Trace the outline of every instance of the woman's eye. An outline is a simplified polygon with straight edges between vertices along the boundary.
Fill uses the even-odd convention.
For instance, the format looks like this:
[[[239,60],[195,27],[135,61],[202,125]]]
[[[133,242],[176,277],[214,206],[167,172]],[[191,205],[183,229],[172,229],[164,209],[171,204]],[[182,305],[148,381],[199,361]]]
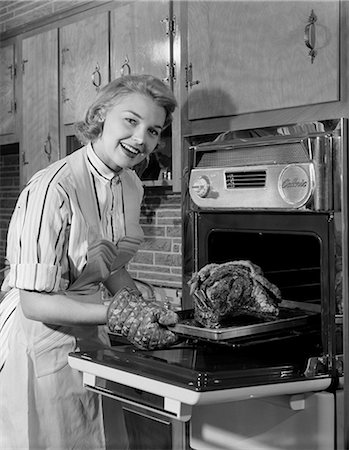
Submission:
[[[154,129],[150,129],[149,131],[151,135],[155,136],[155,137],[159,136],[160,132],[158,130]]]
[[[135,119],[131,118],[126,118],[125,120],[132,125],[135,125],[137,123]]]

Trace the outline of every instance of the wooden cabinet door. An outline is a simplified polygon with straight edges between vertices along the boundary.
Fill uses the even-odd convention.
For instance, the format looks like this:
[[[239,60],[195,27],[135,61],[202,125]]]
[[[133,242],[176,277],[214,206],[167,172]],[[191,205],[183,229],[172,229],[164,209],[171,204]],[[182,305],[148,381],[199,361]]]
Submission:
[[[36,171],[45,167],[59,158],[59,127],[58,104],[58,32],[54,29],[28,38],[23,40],[23,98],[22,103],[23,125],[22,143],[23,179],[24,184]]]
[[[160,0],[158,1],[133,1],[119,6],[111,12],[111,36],[110,40],[111,58],[111,78],[114,79],[127,74],[151,74],[168,83],[172,82],[169,75],[169,67],[171,59],[171,42],[172,24],[170,14],[169,0]],[[172,157],[172,139],[168,129],[167,134],[162,137],[163,147],[151,156],[149,166],[141,176],[141,178],[147,186],[172,184],[172,175],[173,168]],[[167,179],[168,173],[172,173]]]
[[[15,68],[14,45],[7,45],[7,46],[0,48],[0,81],[1,79],[0,88],[0,135],[11,134],[15,133],[15,82],[14,84],[15,76]]]
[[[317,1],[234,1],[230,2],[218,1],[213,2],[193,1],[188,2],[188,60],[186,69],[188,73],[188,111],[189,119],[195,119],[224,116],[334,101],[339,100],[339,4],[338,0],[328,1]],[[313,26],[307,27],[314,30],[316,55],[312,62],[309,53],[309,49],[305,44],[305,32],[312,10],[317,18]]]
[[[64,124],[71,124],[84,118],[87,109],[95,98],[99,88],[108,83],[109,79],[108,74],[108,63],[109,59],[108,48],[108,13],[102,13],[65,26],[60,29],[61,68],[62,80],[61,87],[63,120]]]
[[[111,13],[111,39],[110,43],[111,53],[111,79],[115,79],[122,75],[130,74],[150,74],[164,80],[168,77],[168,66],[166,65],[170,63],[170,43],[168,26],[169,22],[169,0],[160,0],[158,1],[139,1],[129,2],[114,9]]]

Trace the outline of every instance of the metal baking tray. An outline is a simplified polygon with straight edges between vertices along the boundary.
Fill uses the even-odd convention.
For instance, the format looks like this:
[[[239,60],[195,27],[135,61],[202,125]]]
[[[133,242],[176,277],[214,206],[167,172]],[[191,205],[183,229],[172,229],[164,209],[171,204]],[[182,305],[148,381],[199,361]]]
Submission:
[[[292,329],[308,325],[312,321],[320,316],[321,311],[318,305],[303,305],[302,303],[283,300],[279,306],[279,316],[274,319],[262,320],[251,317],[237,317],[234,324],[225,328],[210,329],[198,325],[193,318],[194,310],[184,310],[179,312],[180,322],[170,329],[180,335],[193,338],[200,338],[215,341],[221,341],[250,336],[254,336],[279,330]]]

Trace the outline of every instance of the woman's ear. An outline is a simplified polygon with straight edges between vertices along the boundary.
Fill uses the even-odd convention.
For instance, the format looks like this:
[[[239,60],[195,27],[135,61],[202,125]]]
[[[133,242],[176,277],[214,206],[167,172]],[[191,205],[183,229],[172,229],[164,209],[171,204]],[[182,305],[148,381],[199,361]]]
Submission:
[[[95,117],[97,118],[98,122],[104,122],[105,120],[106,114],[104,108],[100,108],[102,109],[98,109],[95,113]]]

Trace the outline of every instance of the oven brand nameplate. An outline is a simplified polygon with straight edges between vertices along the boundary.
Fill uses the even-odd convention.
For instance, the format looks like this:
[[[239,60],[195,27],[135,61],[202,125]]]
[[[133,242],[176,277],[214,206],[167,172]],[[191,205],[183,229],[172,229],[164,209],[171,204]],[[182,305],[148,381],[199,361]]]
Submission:
[[[195,168],[190,172],[189,191],[192,201],[199,207],[204,208],[221,208],[225,209],[238,208],[273,208],[296,209],[305,206],[314,193],[315,183],[313,163],[295,164],[256,165],[248,167],[202,168]]]

